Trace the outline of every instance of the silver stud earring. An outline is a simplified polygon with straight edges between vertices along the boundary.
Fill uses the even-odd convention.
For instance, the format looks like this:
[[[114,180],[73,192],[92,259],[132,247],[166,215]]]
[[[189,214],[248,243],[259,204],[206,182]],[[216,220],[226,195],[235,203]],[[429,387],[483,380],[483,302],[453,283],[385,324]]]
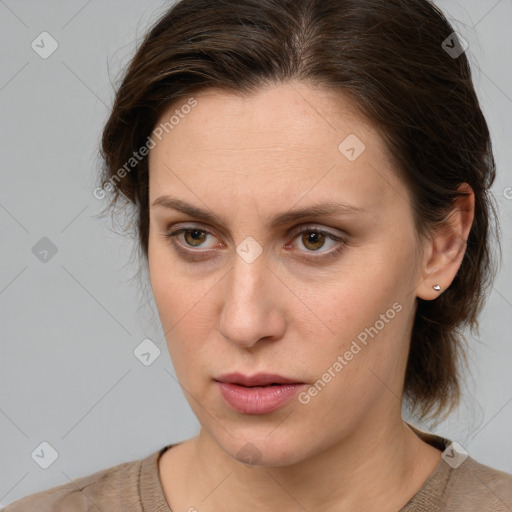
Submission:
[[[433,286],[433,288],[434,290],[439,292],[441,290],[441,286],[437,284]]]

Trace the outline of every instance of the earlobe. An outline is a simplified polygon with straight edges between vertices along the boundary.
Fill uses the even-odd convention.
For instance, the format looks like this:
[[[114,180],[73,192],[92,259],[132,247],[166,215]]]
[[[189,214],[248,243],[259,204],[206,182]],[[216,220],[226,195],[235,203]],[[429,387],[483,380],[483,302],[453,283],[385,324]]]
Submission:
[[[472,188],[466,183],[459,185],[458,190],[465,193],[454,201],[453,207],[446,220],[445,224],[435,231],[432,236],[426,244],[420,277],[420,282],[417,287],[416,292],[417,297],[426,300],[433,300],[450,286],[461,265],[465,253],[467,240],[474,220],[474,194]]]

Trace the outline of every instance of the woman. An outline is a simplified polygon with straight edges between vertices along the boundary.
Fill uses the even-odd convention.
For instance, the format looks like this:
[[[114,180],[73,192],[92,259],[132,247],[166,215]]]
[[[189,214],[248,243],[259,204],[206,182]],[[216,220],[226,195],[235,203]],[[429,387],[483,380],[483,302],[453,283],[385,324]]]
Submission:
[[[226,0],[222,1],[184,0],[172,7],[151,29],[128,67],[103,134],[102,151],[105,165],[98,193],[111,192],[111,207],[123,199],[133,206],[133,218],[174,369],[184,392],[202,427],[198,436],[163,448],[143,460],[124,463],[17,501],[6,512],[37,510],[272,511],[278,510],[333,511],[506,511],[512,508],[512,476],[478,463],[459,445],[403,422],[402,403],[410,405],[418,420],[441,417],[457,405],[460,389],[458,360],[463,354],[460,327],[475,325],[493,274],[491,231],[493,211],[489,190],[496,174],[488,129],[474,89],[464,46],[440,11],[426,0]]]

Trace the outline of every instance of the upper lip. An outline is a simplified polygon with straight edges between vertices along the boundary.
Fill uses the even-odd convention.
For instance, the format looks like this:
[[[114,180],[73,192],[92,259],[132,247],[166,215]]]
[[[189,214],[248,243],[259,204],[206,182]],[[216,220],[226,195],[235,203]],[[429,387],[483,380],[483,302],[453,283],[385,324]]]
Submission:
[[[273,384],[296,384],[303,383],[295,379],[287,378],[276,374],[264,373],[260,373],[250,376],[244,375],[240,373],[230,373],[219,376],[213,380],[221,382],[241,385],[249,387],[250,386],[259,386]]]

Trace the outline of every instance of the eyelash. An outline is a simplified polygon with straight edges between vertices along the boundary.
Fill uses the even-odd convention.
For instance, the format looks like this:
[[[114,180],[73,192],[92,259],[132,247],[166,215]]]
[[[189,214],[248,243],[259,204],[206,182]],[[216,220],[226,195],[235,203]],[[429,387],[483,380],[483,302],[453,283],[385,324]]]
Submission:
[[[340,242],[339,247],[321,255],[322,256],[305,256],[305,259],[312,261],[316,261],[333,257],[343,250],[346,241],[342,238],[328,231],[310,226],[305,226],[293,234],[293,239],[304,233],[318,233],[336,242]],[[174,240],[179,234],[186,232],[198,231],[215,237],[214,233],[205,228],[193,227],[181,228],[163,234],[164,238],[173,246],[178,250],[187,255],[194,256],[198,256],[201,252],[205,253],[208,251],[198,251],[191,249],[186,249],[180,244],[178,245]],[[317,251],[301,251],[299,252],[313,253]]]

